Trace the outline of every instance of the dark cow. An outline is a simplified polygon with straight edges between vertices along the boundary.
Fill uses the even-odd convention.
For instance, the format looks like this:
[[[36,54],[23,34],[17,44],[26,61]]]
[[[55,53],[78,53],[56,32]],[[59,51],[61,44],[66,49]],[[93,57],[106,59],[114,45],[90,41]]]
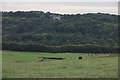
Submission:
[[[79,57],[79,59],[82,59],[82,57]]]

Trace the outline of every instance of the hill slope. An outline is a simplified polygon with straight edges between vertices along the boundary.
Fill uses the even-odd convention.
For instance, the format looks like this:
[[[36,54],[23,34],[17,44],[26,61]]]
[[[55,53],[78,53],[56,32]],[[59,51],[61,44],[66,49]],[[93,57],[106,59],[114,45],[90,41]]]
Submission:
[[[49,12],[45,13],[41,11],[37,11],[23,12],[17,11],[19,12],[2,12],[3,18],[2,16],[3,22],[2,21],[3,25],[3,49],[14,50],[35,51],[39,51],[58,52],[83,52],[93,52],[109,52],[109,50],[113,51],[113,52],[117,49],[113,49],[116,48],[118,45],[118,28],[117,15],[113,15],[100,13],[94,14],[90,13],[81,15],[81,14],[72,15],[68,15],[54,14]]]

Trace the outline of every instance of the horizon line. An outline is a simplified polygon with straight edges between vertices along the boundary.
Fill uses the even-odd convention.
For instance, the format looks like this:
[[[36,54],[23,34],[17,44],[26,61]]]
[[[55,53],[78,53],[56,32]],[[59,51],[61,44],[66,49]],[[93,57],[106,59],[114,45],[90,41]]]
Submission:
[[[36,10],[16,10],[14,11],[10,10],[6,11],[8,10],[2,10],[4,11],[0,11],[1,12],[15,12],[13,13],[18,12],[33,12],[31,11],[36,12],[42,12],[46,13],[49,12],[54,14],[67,15],[73,15],[82,14],[80,15],[87,14],[103,14],[116,15],[120,15],[117,13],[113,13],[101,12],[90,12],[78,13],[80,12],[76,13],[61,13],[48,11]]]

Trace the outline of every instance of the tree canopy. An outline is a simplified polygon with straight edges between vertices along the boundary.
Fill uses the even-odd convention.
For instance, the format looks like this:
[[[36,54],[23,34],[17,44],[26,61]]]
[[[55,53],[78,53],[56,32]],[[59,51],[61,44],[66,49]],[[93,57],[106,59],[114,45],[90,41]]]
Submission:
[[[45,13],[41,11],[30,11],[26,12],[22,11],[12,12],[13,11],[9,12],[2,12],[2,28],[3,34],[2,39],[3,37],[3,49],[12,50],[32,51],[37,51],[56,52],[117,52],[118,44],[118,15],[113,15],[102,13],[97,13],[77,14],[67,14],[61,15],[63,14],[58,14],[47,12]]]

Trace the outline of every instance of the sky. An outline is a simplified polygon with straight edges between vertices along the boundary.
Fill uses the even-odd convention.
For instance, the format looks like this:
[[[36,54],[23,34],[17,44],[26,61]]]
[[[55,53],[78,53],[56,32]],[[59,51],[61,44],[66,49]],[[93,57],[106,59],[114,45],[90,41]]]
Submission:
[[[119,0],[2,0],[2,2],[119,2]]]
[[[117,14],[118,14],[118,0],[100,0],[98,3],[98,0],[84,0],[84,3],[83,0],[69,0],[69,2],[65,1],[67,0],[62,1],[64,0],[59,0],[59,3],[58,0],[48,0],[50,1],[44,0],[45,1],[41,0],[35,0],[37,1],[29,0],[30,1],[26,0],[3,0],[2,3],[2,11],[32,11],[30,10],[35,11],[41,11],[48,12],[48,11],[53,13],[68,14],[76,14],[81,13],[79,14],[90,13],[98,13],[98,12],[102,13]]]

